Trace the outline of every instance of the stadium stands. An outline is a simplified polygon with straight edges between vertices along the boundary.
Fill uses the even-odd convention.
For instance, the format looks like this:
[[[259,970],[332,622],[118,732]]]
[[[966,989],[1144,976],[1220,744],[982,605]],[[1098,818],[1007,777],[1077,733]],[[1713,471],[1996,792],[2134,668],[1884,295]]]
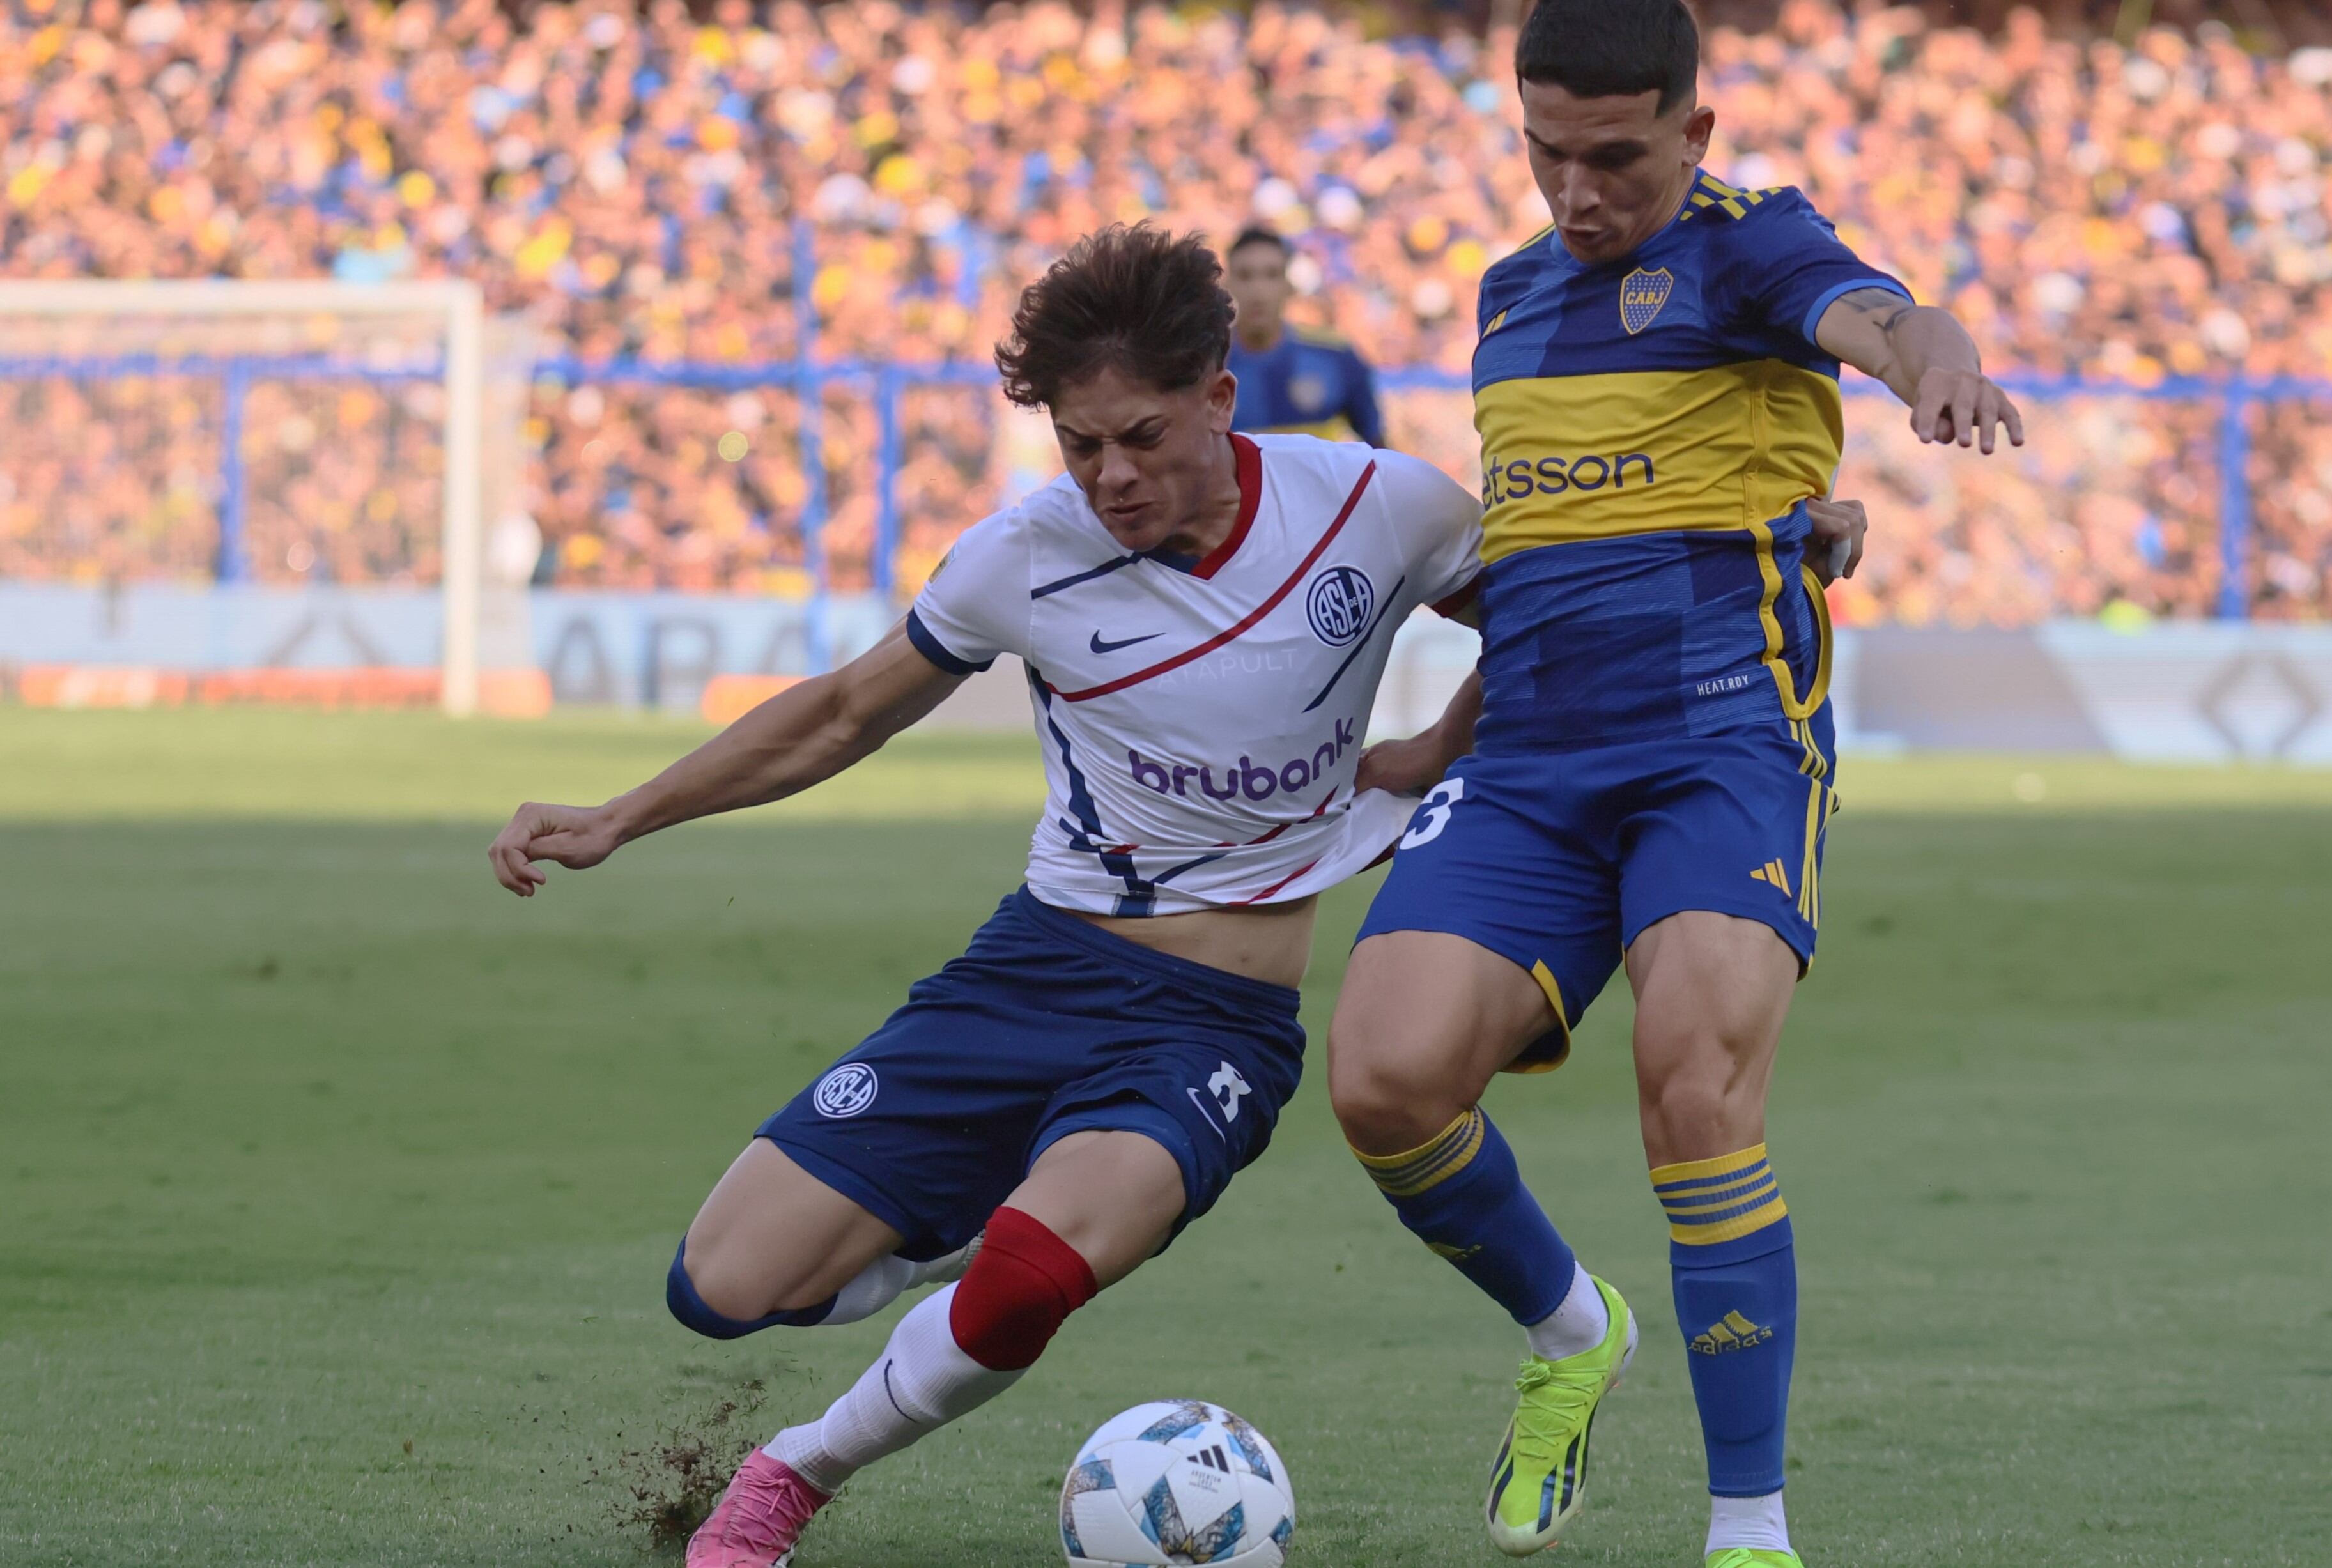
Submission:
[[[746,366],[820,357],[912,362],[984,358],[1019,283],[1079,231],[1139,215],[1222,234],[1257,215],[1296,239],[1305,308],[1384,364],[1464,371],[1481,271],[1544,221],[1514,133],[1505,35],[1371,38],[1363,14],[1257,5],[1250,14],[1158,7],[717,5],[701,24],[680,4],[539,5],[522,25],[489,0],[369,5],[19,0],[0,14],[0,263],[15,275],[479,276],[497,308],[534,311],[564,368],[538,383],[536,512],[559,582],[784,591],[866,583],[874,550],[876,411],[866,398],[830,389],[820,410],[827,474],[816,563],[796,528],[810,482],[791,456],[804,409],[787,387],[675,388],[591,372],[609,361]],[[2221,602],[2222,461],[2246,451],[2256,530],[2241,591],[2263,616],[2321,617],[2332,605],[2332,442],[2311,404],[2260,402],[2226,413],[2210,380],[2332,374],[2332,50],[2257,58],[2224,33],[2149,32],[2135,46],[2052,36],[2027,12],[1993,38],[1933,27],[1909,8],[1847,16],[1827,0],[1787,0],[1769,31],[1712,30],[1706,84],[1722,117],[1714,167],[1741,185],[1802,184],[1863,251],[1970,320],[1999,368],[2127,385],[2130,395],[2035,402],[2036,446],[1988,472],[1919,455],[1878,405],[1859,408],[1848,483],[1872,501],[1888,541],[1839,608],[1845,619],[2003,625],[2106,609],[2205,615]],[[125,480],[118,454],[134,445],[154,475],[186,474],[217,417],[203,389],[154,381],[1,391],[76,455],[9,472],[0,499],[0,576],[185,576],[208,562],[213,500],[197,486]],[[261,578],[427,577],[430,553],[400,532],[394,424],[416,389],[336,389],[326,430],[252,457],[299,469],[301,504],[251,521],[253,567]],[[991,403],[974,387],[911,392],[901,437],[899,578],[908,586],[995,493]],[[1473,460],[1460,393],[1393,398],[1393,437],[1464,473]]]

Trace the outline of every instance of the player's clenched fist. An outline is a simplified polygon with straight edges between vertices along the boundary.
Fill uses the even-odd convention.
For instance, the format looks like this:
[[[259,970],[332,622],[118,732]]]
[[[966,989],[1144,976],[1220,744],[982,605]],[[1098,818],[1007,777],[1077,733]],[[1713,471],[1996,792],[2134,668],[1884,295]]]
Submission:
[[[1862,502],[1812,498],[1807,503],[1812,542],[1805,557],[1823,585],[1851,577],[1862,559],[1868,520]]]
[[[489,847],[489,859],[498,881],[519,896],[530,896],[548,878],[531,863],[549,860],[572,869],[588,868],[606,859],[621,844],[610,814],[603,808],[588,808],[530,802],[521,806]]]

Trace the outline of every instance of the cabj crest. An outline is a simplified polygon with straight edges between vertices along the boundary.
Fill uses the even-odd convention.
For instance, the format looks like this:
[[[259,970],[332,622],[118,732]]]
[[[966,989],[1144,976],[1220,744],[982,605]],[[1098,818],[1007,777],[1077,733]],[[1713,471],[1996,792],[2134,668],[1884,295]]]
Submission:
[[[1631,335],[1639,333],[1654,320],[1671,296],[1675,283],[1673,274],[1664,268],[1649,271],[1640,268],[1632,272],[1622,281],[1620,292],[1620,310],[1623,327]]]

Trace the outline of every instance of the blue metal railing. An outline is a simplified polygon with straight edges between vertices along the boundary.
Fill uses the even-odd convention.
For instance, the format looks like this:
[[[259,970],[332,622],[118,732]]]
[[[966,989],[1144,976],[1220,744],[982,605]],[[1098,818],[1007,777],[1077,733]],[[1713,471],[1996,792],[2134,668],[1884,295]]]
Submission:
[[[2217,403],[2216,458],[2219,470],[2219,536],[2222,578],[2214,610],[2220,620],[2248,620],[2251,612],[2250,568],[2255,524],[2249,472],[2252,444],[2249,416],[2254,405],[2332,399],[2332,380],[2287,377],[2213,378],[2173,376],[2144,383],[2008,373],[1997,378],[2003,389],[2022,399],[2043,403],[2087,397],[2131,397],[2147,401]],[[1385,388],[1467,390],[1471,383],[1466,376],[1434,369],[1407,368],[1382,373],[1379,380]],[[1889,397],[1893,395],[1879,382],[1851,374],[1841,382],[1849,396]]]
[[[536,361],[532,375],[574,385],[628,385],[723,391],[785,388],[798,398],[798,442],[806,492],[798,520],[807,571],[822,588],[827,578],[823,534],[829,506],[823,416],[828,389],[845,387],[872,397],[877,425],[876,521],[871,569],[875,591],[890,594],[902,524],[898,477],[906,459],[904,397],[918,387],[987,387],[994,385],[994,368],[976,361],[907,362],[817,358],[808,352],[791,360],[748,364],[623,359],[596,363],[559,356]],[[244,580],[251,569],[245,542],[248,501],[242,438],[248,392],[261,380],[332,379],[402,383],[441,379],[440,365],[419,359],[386,368],[317,355],[0,356],[0,382],[50,378],[103,380],[165,375],[215,378],[221,388],[218,524],[214,571],[220,581]],[[2332,398],[2332,381],[2291,378],[2168,378],[2148,384],[2012,375],[2000,378],[2007,390],[2034,404],[2096,396],[2218,406],[2215,432],[2222,579],[2214,611],[2222,619],[2248,618],[2254,518],[2249,470],[2252,446],[2250,414],[2254,406]],[[1415,366],[1381,371],[1378,383],[1384,391],[1466,391],[1471,383],[1464,374]],[[815,324],[805,287],[797,291],[798,343],[815,345]],[[1853,397],[1888,396],[1875,381],[1849,376],[1844,389]],[[822,640],[814,616],[811,639]]]

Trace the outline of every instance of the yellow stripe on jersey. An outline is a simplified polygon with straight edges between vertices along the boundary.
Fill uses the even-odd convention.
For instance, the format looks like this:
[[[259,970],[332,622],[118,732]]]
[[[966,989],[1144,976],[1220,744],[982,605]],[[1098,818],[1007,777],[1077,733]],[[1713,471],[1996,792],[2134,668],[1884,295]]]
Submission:
[[[1694,211],[1704,211],[1715,206],[1735,219],[1744,218],[1749,208],[1759,205],[1783,187],[1768,187],[1752,190],[1738,189],[1703,173],[1689,200],[1690,210],[1684,215],[1688,219]]]
[[[1477,421],[1486,454],[1483,559],[1486,564],[1537,546],[1676,531],[1745,531],[1751,537],[1763,588],[1757,611],[1764,654],[1786,720],[1808,720],[1825,702],[1831,675],[1833,638],[1824,590],[1811,568],[1800,567],[1817,630],[1816,666],[1810,691],[1801,692],[1784,653],[1787,639],[1776,608],[1784,587],[1771,522],[1804,500],[1828,493],[1843,445],[1842,406],[1837,386],[1830,378],[1773,359],[1687,372],[1639,372],[1501,381],[1477,392]],[[1643,451],[1625,450],[1631,432],[1651,431]],[[1548,454],[1558,435],[1568,450]]]
[[[1797,894],[1797,909],[1811,926],[1819,929],[1819,848],[1828,788],[1817,778],[1809,780],[1809,794],[1801,867],[1800,885]]]
[[[1501,1071],[1511,1074],[1528,1075],[1554,1071],[1567,1062],[1572,1044],[1569,1024],[1560,982],[1544,961],[1534,961],[1530,972],[1548,999],[1556,1019],[1556,1028],[1529,1044]]]
[[[1678,530],[1759,529],[1804,500],[1828,493],[1843,447],[1843,407],[1838,386],[1831,378],[1778,360],[1762,359],[1692,370],[1628,372],[1499,380],[1477,390],[1475,419],[1482,442],[1486,479],[1483,558],[1486,564],[1537,546]],[[1778,575],[1768,587],[1778,597]]]
[[[1833,634],[1823,587],[1810,567],[1800,566],[1816,626],[1816,668],[1811,692],[1802,694],[1797,691],[1795,678],[1783,655],[1786,637],[1774,607],[1783,588],[1770,524],[1762,521],[1746,525],[1754,539],[1763,590],[1757,611],[1766,646],[1763,659],[1775,679],[1784,716],[1793,722],[1811,718],[1826,698],[1831,676]]]

